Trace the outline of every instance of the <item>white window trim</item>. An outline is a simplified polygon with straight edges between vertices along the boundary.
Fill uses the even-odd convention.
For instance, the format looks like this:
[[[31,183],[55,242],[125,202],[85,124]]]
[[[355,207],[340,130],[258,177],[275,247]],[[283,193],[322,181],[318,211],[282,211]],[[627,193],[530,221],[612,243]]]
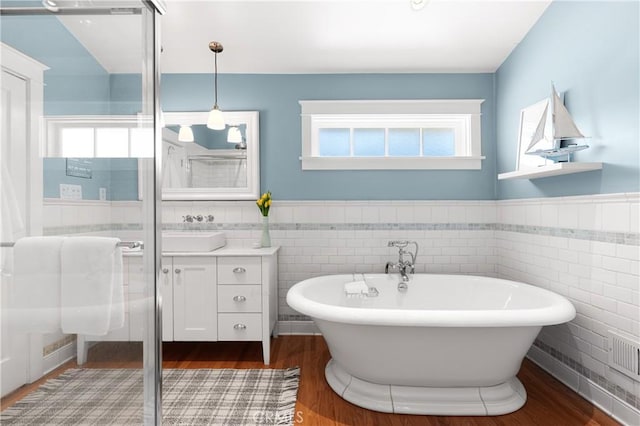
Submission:
[[[484,99],[464,99],[462,100],[357,100],[333,101],[301,100],[302,136],[302,152],[301,161],[303,170],[372,170],[417,169],[448,170],[461,169],[476,170],[481,169],[481,162],[485,157],[481,155],[481,105]],[[415,127],[415,120],[427,114],[432,115],[434,120],[440,118],[446,120],[449,116],[462,115],[468,122],[470,143],[467,149],[461,150],[457,147],[455,152],[462,152],[467,155],[451,157],[320,157],[314,150],[312,137],[319,127],[328,127],[346,121],[371,121],[370,115],[383,115],[394,120],[394,126],[405,127]],[[375,122],[366,124],[374,126]],[[386,125],[378,127],[390,127]]]
[[[62,150],[62,143],[60,135],[61,131],[66,128],[90,128],[94,131],[93,148],[94,154],[89,158],[152,158],[154,153],[151,145],[147,156],[141,157],[131,155],[131,142],[133,129],[152,129],[149,118],[140,114],[136,116],[52,116],[44,117],[45,129],[45,143],[43,144],[45,157],[64,157]],[[96,131],[100,128],[124,128],[128,130],[127,139],[128,137],[127,155],[123,155],[116,157],[100,157],[95,154],[97,150],[97,145]]]

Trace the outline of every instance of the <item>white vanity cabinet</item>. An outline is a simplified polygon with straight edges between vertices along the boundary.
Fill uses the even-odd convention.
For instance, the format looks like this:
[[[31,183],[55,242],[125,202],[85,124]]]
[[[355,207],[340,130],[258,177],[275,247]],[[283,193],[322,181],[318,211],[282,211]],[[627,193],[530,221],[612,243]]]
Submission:
[[[217,299],[216,276],[216,258],[209,256],[176,256],[168,257],[164,256],[162,262],[162,276],[163,282],[161,291],[163,303],[163,341],[217,341],[217,318],[216,311]]]
[[[228,257],[218,259],[218,319],[219,341],[232,341],[237,340],[248,341],[262,340],[262,314],[263,310],[262,297],[262,259],[258,257]]]
[[[167,253],[163,256],[159,283],[162,302],[163,341],[262,341],[264,363],[268,365],[270,361],[270,336],[277,337],[275,327],[278,313],[277,274],[277,247],[256,249],[237,249],[225,248],[205,253]],[[140,254],[125,256],[123,265],[125,290],[125,326],[104,336],[78,335],[78,365],[86,361],[87,341],[142,341],[146,322],[145,305],[153,306],[145,295],[145,283],[143,273],[143,258]]]
[[[217,284],[218,298],[217,302],[218,336],[218,341],[262,341],[264,363],[268,365],[270,361],[270,338],[272,334],[277,337],[275,326],[277,318],[278,297],[277,292],[277,248],[264,248],[241,251],[237,250],[228,250],[225,256],[218,256],[217,261]]]

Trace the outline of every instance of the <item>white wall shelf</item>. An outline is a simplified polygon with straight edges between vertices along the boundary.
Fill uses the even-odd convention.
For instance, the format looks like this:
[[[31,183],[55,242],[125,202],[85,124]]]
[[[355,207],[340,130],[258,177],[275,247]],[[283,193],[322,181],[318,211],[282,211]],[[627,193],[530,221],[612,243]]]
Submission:
[[[517,179],[534,179],[561,175],[577,173],[598,170],[602,169],[602,162],[592,163],[568,162],[570,163],[555,163],[540,167],[536,169],[529,170],[515,171],[498,174],[498,180]]]

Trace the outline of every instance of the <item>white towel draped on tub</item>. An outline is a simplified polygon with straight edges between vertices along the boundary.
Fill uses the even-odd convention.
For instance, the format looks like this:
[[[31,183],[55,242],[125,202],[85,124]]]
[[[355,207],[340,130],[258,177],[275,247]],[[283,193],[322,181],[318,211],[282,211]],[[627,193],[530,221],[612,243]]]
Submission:
[[[122,262],[122,251],[117,245],[120,240],[116,238],[96,237],[74,237],[65,239],[61,251],[61,324],[63,333],[76,333],[81,334],[104,335],[110,330],[121,328],[124,324],[124,304]]]
[[[11,319],[16,330],[29,332],[46,333],[55,332],[60,329],[60,303],[61,299],[60,288],[61,269],[60,256],[64,237],[27,237],[17,240],[14,246],[14,278],[11,304],[13,313]]]

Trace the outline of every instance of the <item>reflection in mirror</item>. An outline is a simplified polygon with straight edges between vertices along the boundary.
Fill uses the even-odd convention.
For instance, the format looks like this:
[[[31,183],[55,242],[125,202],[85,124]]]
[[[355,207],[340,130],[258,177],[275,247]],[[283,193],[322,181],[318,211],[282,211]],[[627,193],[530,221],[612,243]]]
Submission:
[[[187,199],[237,200],[256,198],[259,193],[259,162],[258,111],[224,112],[226,125],[224,130],[213,130],[206,127],[207,112],[165,113],[166,126],[163,130],[163,144],[164,154],[162,182],[164,199],[182,200]]]
[[[235,126],[227,126],[225,130],[220,131],[208,129],[204,123],[190,126],[169,126],[162,145],[166,149],[165,166],[163,170],[163,188],[243,188],[247,186],[247,159],[246,142],[242,145],[246,132],[246,123]],[[227,142],[231,136],[232,142]]]

